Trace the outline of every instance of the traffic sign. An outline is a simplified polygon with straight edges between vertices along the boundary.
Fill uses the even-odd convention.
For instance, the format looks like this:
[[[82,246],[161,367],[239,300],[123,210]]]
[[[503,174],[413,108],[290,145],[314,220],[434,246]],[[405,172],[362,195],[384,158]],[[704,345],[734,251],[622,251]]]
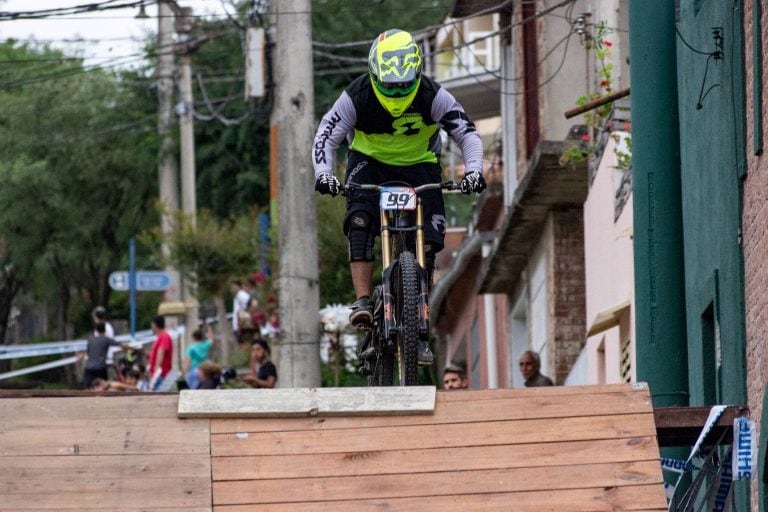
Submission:
[[[171,284],[171,277],[167,272],[161,271],[136,271],[136,291],[163,291],[169,288]],[[108,282],[111,288],[116,291],[129,291],[129,271],[117,271],[111,273],[109,277]]]
[[[110,273],[108,280],[109,285],[113,290],[118,291],[129,291],[129,273],[126,271],[118,271]]]
[[[137,271],[137,291],[163,291],[169,288],[171,284],[171,278],[169,274],[163,271]]]

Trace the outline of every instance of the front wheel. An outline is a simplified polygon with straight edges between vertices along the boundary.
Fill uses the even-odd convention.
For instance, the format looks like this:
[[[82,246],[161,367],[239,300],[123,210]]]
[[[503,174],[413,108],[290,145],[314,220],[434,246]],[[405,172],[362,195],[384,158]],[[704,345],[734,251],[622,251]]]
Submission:
[[[398,370],[401,386],[418,385],[418,353],[419,331],[418,299],[419,295],[419,276],[418,265],[413,253],[406,251],[401,253],[395,271],[393,291],[396,299],[397,337],[397,354]]]

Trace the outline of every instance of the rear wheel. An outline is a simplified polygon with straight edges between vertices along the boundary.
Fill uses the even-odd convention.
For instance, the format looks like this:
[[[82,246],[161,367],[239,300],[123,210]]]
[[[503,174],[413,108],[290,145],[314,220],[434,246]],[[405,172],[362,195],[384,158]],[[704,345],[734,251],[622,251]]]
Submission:
[[[372,298],[373,305],[374,323],[373,329],[369,334],[369,343],[374,347],[375,351],[370,360],[366,362],[370,373],[368,374],[367,381],[368,386],[393,386],[393,381],[395,358],[394,353],[386,347],[387,343],[382,337],[382,329],[384,324],[383,309],[381,302],[381,287],[377,286],[374,290]]]
[[[372,372],[368,377],[368,386],[393,386],[394,354],[388,353],[384,351],[379,351],[375,357],[375,361],[372,362]]]
[[[401,386],[418,385],[418,343],[419,339],[418,308],[419,279],[418,266],[414,254],[408,251],[401,253],[395,271],[395,283],[394,289],[396,304],[396,315],[398,328],[397,335],[397,352],[398,370]]]

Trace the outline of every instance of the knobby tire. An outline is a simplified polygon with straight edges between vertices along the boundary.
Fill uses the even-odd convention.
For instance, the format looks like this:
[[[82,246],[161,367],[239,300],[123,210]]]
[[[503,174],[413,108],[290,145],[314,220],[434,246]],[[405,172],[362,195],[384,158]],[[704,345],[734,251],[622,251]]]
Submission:
[[[418,385],[418,350],[419,332],[418,311],[419,279],[418,266],[414,254],[407,251],[400,254],[395,275],[396,312],[399,329],[397,339],[398,367],[401,386],[407,386]]]

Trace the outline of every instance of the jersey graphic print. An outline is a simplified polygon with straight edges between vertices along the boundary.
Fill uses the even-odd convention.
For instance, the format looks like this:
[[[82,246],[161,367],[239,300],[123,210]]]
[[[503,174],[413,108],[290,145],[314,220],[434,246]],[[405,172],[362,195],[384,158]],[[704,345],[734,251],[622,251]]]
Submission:
[[[422,117],[420,114],[406,114],[401,117],[395,119],[392,125],[394,129],[393,135],[404,135],[409,136],[418,134],[424,125]]]

